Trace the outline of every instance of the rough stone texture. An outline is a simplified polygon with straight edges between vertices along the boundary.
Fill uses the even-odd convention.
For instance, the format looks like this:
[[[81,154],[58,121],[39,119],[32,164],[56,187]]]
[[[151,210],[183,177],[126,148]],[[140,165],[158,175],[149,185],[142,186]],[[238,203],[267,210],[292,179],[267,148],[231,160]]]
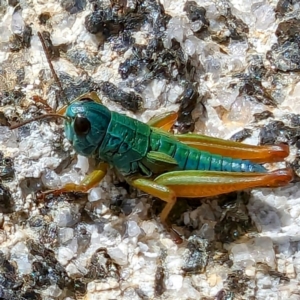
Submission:
[[[300,259],[300,197],[298,177],[287,187],[275,189],[261,189],[195,201],[180,200],[170,216],[171,221],[185,240],[177,246],[160,223],[158,215],[163,203],[132,189],[111,170],[101,184],[86,195],[76,194],[48,197],[45,202],[36,197],[36,191],[56,188],[68,182],[79,182],[94,166],[94,162],[76,155],[64,137],[62,124],[49,119],[31,123],[13,131],[9,130],[9,124],[54,110],[85,92],[95,89],[109,109],[146,121],[159,113],[176,110],[180,115],[174,129],[180,132],[195,132],[225,138],[231,138],[254,144],[287,142],[292,148],[288,162],[299,175],[299,145],[300,107],[298,75],[299,67],[299,2],[294,0],[244,1],[233,0],[201,1],[162,0],[160,5],[155,0],[135,1],[10,1],[0,5],[0,152],[0,299],[163,299],[299,299]],[[37,31],[43,32],[50,57],[63,87],[63,94],[52,77]],[[268,168],[282,167],[282,163]]]

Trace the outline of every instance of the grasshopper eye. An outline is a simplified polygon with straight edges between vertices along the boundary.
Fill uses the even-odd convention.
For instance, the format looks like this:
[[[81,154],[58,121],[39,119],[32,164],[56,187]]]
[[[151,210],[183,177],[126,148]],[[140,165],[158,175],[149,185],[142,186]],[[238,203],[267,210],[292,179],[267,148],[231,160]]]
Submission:
[[[90,121],[85,117],[81,117],[79,116],[75,118],[74,123],[74,129],[75,133],[79,136],[87,135],[89,132],[91,128],[91,126]]]

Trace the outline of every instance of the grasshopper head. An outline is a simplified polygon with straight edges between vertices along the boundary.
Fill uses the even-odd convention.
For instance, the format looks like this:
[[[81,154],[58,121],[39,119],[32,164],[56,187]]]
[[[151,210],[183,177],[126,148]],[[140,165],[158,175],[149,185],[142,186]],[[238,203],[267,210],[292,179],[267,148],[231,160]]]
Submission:
[[[84,98],[80,100],[72,103],[68,107],[66,111],[65,115],[67,119],[65,122],[65,131],[67,139],[71,142],[76,152],[79,154],[87,157],[95,153],[95,152],[101,144],[107,130],[111,117],[111,113],[104,105],[97,103],[92,100],[88,98]]]

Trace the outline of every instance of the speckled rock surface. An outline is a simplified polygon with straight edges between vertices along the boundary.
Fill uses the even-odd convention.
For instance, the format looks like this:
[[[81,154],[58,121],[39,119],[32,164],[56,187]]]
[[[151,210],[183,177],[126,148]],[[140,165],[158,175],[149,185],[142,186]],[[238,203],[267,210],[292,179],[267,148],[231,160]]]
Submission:
[[[299,299],[300,259],[300,241],[299,142],[300,131],[299,54],[299,2],[291,0],[248,1],[226,0],[183,1],[179,0],[155,0],[75,1],[15,1],[0,3],[0,283],[0,299],[7,299],[207,299],[291,299]],[[170,215],[170,220],[185,240],[177,246],[161,224],[158,216],[164,203],[130,187],[111,170],[100,184],[85,194],[69,194],[56,197],[49,195],[44,201],[36,197],[37,191],[57,188],[68,182],[78,182],[94,168],[94,160],[77,156],[65,137],[62,124],[50,119],[34,122],[14,130],[9,129],[10,124],[35,117],[60,107],[84,93],[95,90],[108,108],[146,122],[159,113],[175,110],[180,114],[174,128],[178,133],[193,132],[255,144],[289,143],[291,152],[287,162],[266,166],[271,169],[283,167],[288,162],[295,172],[295,180],[286,187],[275,189],[259,189],[193,201],[180,199]],[[37,33],[42,32],[54,68],[60,80],[63,93],[53,78]]]

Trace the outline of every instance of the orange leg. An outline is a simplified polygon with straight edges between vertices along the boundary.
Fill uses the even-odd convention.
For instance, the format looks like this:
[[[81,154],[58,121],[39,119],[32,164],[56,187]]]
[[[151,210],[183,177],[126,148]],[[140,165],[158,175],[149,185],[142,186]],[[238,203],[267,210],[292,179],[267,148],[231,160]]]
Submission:
[[[206,151],[211,153],[234,158],[237,159],[247,159],[256,163],[270,163],[283,161],[289,154],[289,146],[284,144],[277,145],[255,146],[227,140],[196,134],[175,134],[174,137],[181,142],[198,149],[202,151]],[[169,131],[177,120],[178,115],[176,112],[170,112],[151,118],[147,125]]]
[[[140,178],[132,180],[128,180],[131,185],[141,190],[161,199],[167,203],[162,212],[160,217],[163,224],[169,229],[167,222],[167,218],[177,199],[177,197],[194,198],[213,196],[240,190],[259,187],[277,187],[286,185],[293,179],[292,169],[282,169],[269,173],[254,173],[226,172],[204,171],[176,171],[163,174],[152,180]],[[170,231],[173,235],[174,240],[176,243],[180,243],[181,239],[175,231]]]
[[[96,170],[95,170],[84,178],[80,183],[80,184],[69,183],[65,184],[62,188],[55,190],[51,190],[44,192],[43,191],[43,195],[51,194],[58,195],[63,193],[72,192],[81,192],[86,193],[90,189],[94,187],[99,184],[106,174],[107,172],[108,165],[105,163],[100,163]]]
[[[176,202],[176,195],[173,190],[166,186],[156,183],[151,180],[147,179],[146,179],[141,178],[130,181],[129,179],[129,183],[133,186],[155,197],[157,197],[166,202],[166,204],[160,216],[161,221],[164,226],[170,233],[174,242],[178,244],[182,242],[182,240],[176,231],[174,231],[168,223],[167,218],[172,208]]]
[[[233,172],[198,171],[176,171],[163,174],[155,178],[154,182],[161,185],[171,188],[175,193],[177,197],[185,197],[192,198],[213,196],[231,192],[250,188],[265,187],[278,187],[286,185],[292,180],[293,174],[291,169],[281,169],[268,173],[255,173]]]
[[[161,115],[155,116],[148,121],[147,124],[150,126],[158,128],[166,131],[170,131],[170,130],[174,124],[178,117],[178,114],[175,112],[168,112]]]
[[[189,134],[177,135],[177,134],[173,136],[180,141],[190,146],[198,149],[203,151],[207,151],[211,153],[234,158],[239,159],[247,159],[253,162],[258,163],[264,163],[279,162],[289,155],[289,146],[284,144],[277,145],[255,146],[227,140],[195,134]]]

